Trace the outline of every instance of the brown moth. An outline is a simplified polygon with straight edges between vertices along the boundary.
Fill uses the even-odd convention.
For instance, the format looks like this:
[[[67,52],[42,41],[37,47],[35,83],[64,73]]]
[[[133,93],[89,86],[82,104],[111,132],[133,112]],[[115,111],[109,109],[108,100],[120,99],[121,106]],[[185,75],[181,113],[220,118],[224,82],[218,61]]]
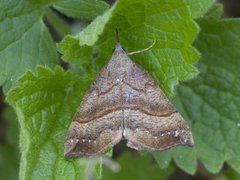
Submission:
[[[184,145],[193,146],[193,141],[192,134],[184,120],[169,101],[163,92],[146,71],[145,71],[131,60],[122,48],[119,42],[118,42],[110,61],[101,71],[84,97],[82,102],[68,130],[65,144],[64,157],[87,156],[103,154],[107,150],[111,148],[123,138],[127,140],[127,146],[139,150],[145,149],[152,151],[161,151],[179,145]]]

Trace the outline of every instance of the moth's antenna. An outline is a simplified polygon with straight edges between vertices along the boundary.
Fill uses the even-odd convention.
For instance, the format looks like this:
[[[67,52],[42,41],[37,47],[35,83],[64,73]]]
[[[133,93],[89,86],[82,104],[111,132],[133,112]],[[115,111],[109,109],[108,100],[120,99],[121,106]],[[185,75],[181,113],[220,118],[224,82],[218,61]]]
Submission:
[[[119,34],[118,29],[115,29],[116,33],[116,39],[117,43],[120,43]]]
[[[116,46],[122,46],[120,44],[119,33],[118,29],[114,30],[116,31]]]
[[[136,51],[128,53],[127,53],[129,56],[135,54],[141,53],[147,51],[153,47],[155,45],[156,41],[155,38],[153,42],[148,48],[147,46],[147,48]]]

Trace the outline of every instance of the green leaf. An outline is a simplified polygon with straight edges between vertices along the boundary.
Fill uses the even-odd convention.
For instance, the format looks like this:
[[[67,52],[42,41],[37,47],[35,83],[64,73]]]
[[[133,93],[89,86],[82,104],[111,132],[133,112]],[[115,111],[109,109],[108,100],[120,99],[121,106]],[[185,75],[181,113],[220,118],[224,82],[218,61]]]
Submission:
[[[121,42],[124,48],[129,52],[134,51],[148,47],[155,41],[157,42],[149,51],[132,56],[131,58],[151,73],[154,78],[158,81],[162,89],[169,95],[173,94],[174,85],[181,81],[185,81],[195,77],[198,73],[197,69],[192,64],[198,60],[199,56],[198,52],[191,45],[194,39],[198,33],[198,29],[191,16],[184,2],[172,0],[166,1],[153,0],[149,1],[131,0],[133,1],[118,1],[107,11],[101,16],[97,18],[86,28],[76,36],[67,36],[58,46],[59,51],[63,54],[63,60],[70,62],[76,61],[85,62],[88,60],[93,63],[95,68],[99,70],[102,66],[106,64],[112,53],[116,41],[115,28],[119,30]],[[97,55],[96,59],[92,62],[92,54]]]
[[[91,54],[92,52],[92,48],[87,46],[83,46],[80,51],[79,42],[77,39],[70,35],[66,35],[64,39],[60,44],[57,44],[57,47],[60,53],[64,53],[63,57],[61,58],[67,62],[75,62],[77,61],[82,62],[86,62]]]
[[[227,161],[230,166],[237,172],[240,174],[240,170],[239,166],[240,162],[240,156],[235,156],[233,157],[228,160]],[[237,124],[239,128],[240,126],[239,122],[238,124]]]
[[[207,17],[212,18],[219,19],[221,16],[223,12],[223,5],[219,3],[215,3],[217,4],[214,4],[207,14],[205,15],[205,19]]]
[[[176,148],[165,153],[161,153],[155,154],[155,158],[160,160],[165,156],[172,155],[176,163],[184,170],[189,173],[193,174],[196,169],[196,159],[200,160],[209,172],[215,173],[220,171],[225,161],[228,164],[235,170],[240,172],[240,153],[239,149],[240,139],[240,112],[240,87],[239,70],[240,62],[239,60],[240,54],[239,50],[240,46],[240,19],[220,20],[209,18],[199,20],[199,24],[202,30],[195,44],[199,51],[202,52],[202,58],[198,66],[201,72],[199,77],[192,81],[181,85],[178,89],[176,98],[174,100],[175,104],[190,126],[193,133],[195,143],[193,148]],[[181,162],[177,156],[182,156]]]
[[[72,28],[68,25],[66,23],[63,18],[59,14],[55,13],[52,9],[47,9],[44,14],[44,16],[46,19],[46,20],[51,26],[54,30],[55,31],[54,36],[56,36],[63,37],[72,32],[71,29]]]
[[[188,6],[190,10],[192,17],[195,19],[202,17],[208,12],[211,7],[215,4],[216,0],[202,0],[198,1],[188,0],[184,0],[185,2]]]
[[[58,66],[54,72],[48,69],[38,66],[36,75],[29,71],[23,75],[19,81],[19,85],[10,91],[7,99],[15,109],[17,113],[21,129],[20,130],[20,148],[21,152],[20,171],[20,179],[74,179],[87,178],[84,176],[89,176],[89,172],[94,172],[95,177],[99,179],[101,167],[98,159],[90,161],[86,159],[78,158],[68,160],[63,157],[63,150],[65,137],[68,125],[69,125],[82,97],[83,93],[82,93],[88,86],[89,82],[73,76],[70,72],[65,72],[60,68]]]
[[[103,1],[99,0],[69,0],[67,1],[61,1],[55,4],[54,5],[53,7],[57,9],[59,11],[68,16],[75,18],[90,20],[94,19],[96,17],[104,12],[109,6],[108,4]]]
[[[6,1],[1,1],[0,6],[1,11],[0,16],[0,73],[0,86],[4,86],[3,87],[5,94],[13,85],[14,87],[16,81],[19,77],[22,74],[28,69],[34,70],[37,64],[39,64],[50,67],[54,67],[57,61],[57,54],[55,46],[51,37],[44,24],[43,23],[41,18],[43,10],[46,6],[45,4],[41,5],[23,0],[23,1],[16,0],[10,1],[4,0]]]
[[[158,153],[154,153],[154,156],[158,164],[161,168],[165,168],[168,167],[171,161],[172,156],[174,160],[176,164],[176,165],[186,172],[190,174],[194,174],[196,170],[197,166],[197,159],[195,154],[193,150],[189,148],[183,147],[175,147],[175,148],[165,151]]]
[[[173,171],[173,168],[169,168],[162,170],[160,170],[157,164],[153,160],[152,156],[149,154],[143,154],[133,155],[129,153],[124,153],[124,154],[120,156],[117,160],[120,166],[120,171],[116,173],[117,172],[112,172],[110,169],[106,168],[103,169],[103,180],[132,180],[143,180],[147,179],[152,180],[161,180],[165,179],[171,175]]]
[[[66,36],[62,42],[57,45],[58,49],[63,55],[63,60],[70,62],[81,61],[79,62],[85,61],[86,62],[90,57],[92,53],[92,47],[89,46],[92,46],[98,40],[98,36],[103,32],[106,22],[107,23],[111,16],[114,9],[114,7],[112,7],[112,8],[106,11],[102,16],[98,16],[91,24],[82,31],[75,37],[70,35]]]

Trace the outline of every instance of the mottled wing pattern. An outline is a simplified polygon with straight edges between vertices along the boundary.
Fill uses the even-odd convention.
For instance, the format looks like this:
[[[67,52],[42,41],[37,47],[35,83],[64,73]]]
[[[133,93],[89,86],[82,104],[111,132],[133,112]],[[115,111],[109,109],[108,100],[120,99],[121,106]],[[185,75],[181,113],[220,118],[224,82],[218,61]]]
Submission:
[[[124,115],[128,117],[125,124],[126,138],[128,140],[127,145],[132,148],[139,150],[143,149],[147,149],[153,151],[159,151],[163,150],[179,145],[189,145],[189,146],[193,145],[192,135],[187,126],[180,115],[176,112],[170,115],[166,116],[158,116],[148,115],[139,111],[126,110]]]
[[[124,124],[125,138],[128,140],[127,145],[138,150],[145,149],[156,151],[164,150],[177,145],[193,145],[192,135],[187,125],[184,121],[182,117],[175,109],[168,100],[164,94],[159,87],[155,84],[153,79],[142,69],[132,62],[132,66],[131,71],[124,81],[124,89],[123,93],[125,98],[123,99],[124,103]]]
[[[69,128],[67,136],[65,143],[65,157],[71,157],[85,155],[96,155],[101,154],[112,147],[122,139],[123,125],[123,114],[121,109],[119,109],[121,105],[121,92],[118,86],[111,83],[111,78],[107,72],[108,66],[101,71],[96,80],[92,84],[89,92],[85,95],[83,100]]]
[[[109,113],[104,116],[100,117],[96,120],[82,123],[76,120],[72,122],[69,128],[65,145],[65,157],[71,157],[84,155],[85,156],[96,155],[101,154],[112,147],[122,139],[122,111],[114,111],[113,113]]]

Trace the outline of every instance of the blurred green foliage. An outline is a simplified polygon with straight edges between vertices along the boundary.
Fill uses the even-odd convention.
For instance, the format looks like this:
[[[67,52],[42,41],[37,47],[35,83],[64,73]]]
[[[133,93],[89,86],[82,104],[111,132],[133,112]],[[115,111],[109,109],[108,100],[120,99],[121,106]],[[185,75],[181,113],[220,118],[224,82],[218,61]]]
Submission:
[[[19,139],[18,141],[19,135],[19,130],[18,123],[15,111],[12,108],[8,107],[3,110],[3,112],[1,118],[5,120],[7,124],[5,135],[5,140],[3,144],[0,144],[0,170],[1,178],[4,179],[9,180],[13,180],[18,179],[19,165],[19,154],[18,145]]]

